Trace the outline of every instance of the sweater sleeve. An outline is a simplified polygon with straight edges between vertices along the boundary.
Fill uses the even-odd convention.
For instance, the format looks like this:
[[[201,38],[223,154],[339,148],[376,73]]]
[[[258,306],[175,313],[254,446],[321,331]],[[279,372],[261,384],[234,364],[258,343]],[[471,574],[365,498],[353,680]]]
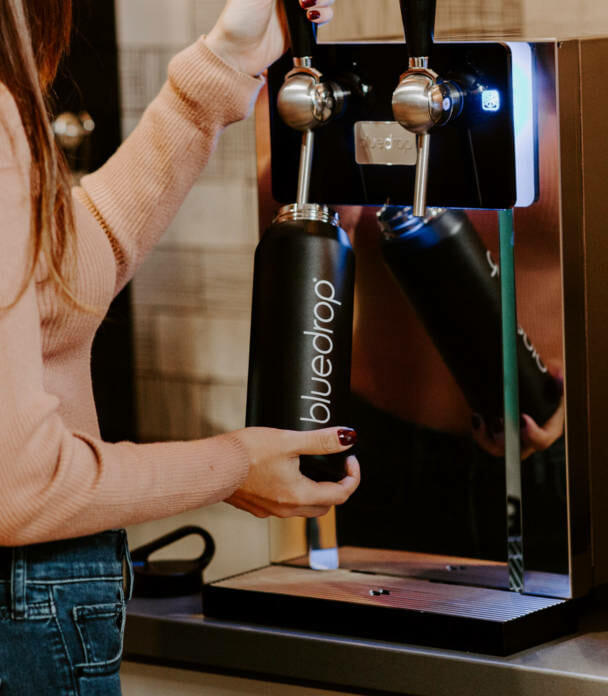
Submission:
[[[108,444],[86,434],[72,431],[61,418],[58,398],[46,390],[37,282],[32,280],[18,302],[13,303],[23,281],[29,250],[29,154],[18,112],[10,94],[0,85],[0,340],[0,382],[2,393],[0,400],[0,546],[12,546],[79,536],[174,514],[225,499],[236,489],[248,474],[248,457],[239,439],[233,435],[225,435],[205,440],[137,445],[130,443]]]
[[[209,49],[203,38],[173,58],[169,66],[169,76],[160,93],[147,109],[138,125],[112,158],[96,172],[83,178],[75,194],[104,229],[110,240],[117,262],[117,292],[128,282],[143,259],[162,235],[212,153],[222,130],[231,123],[243,120],[250,112],[264,81],[244,74],[231,67]]]

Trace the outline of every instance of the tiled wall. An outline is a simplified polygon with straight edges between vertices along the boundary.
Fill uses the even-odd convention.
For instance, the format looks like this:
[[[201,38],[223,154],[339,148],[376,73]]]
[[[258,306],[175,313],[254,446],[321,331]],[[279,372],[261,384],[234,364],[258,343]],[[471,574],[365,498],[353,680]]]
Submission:
[[[242,427],[244,423],[253,255],[258,236],[255,164],[254,122],[250,120],[230,127],[224,134],[215,155],[202,174],[160,244],[137,274],[133,287],[136,347],[136,374],[139,436],[142,441],[195,439]],[[175,53],[210,29],[224,5],[223,0],[117,0],[117,10],[124,133],[128,135],[165,80],[168,61]],[[183,523],[196,523],[209,528],[217,539],[218,553],[205,579],[213,579],[268,562],[267,524],[223,504],[172,519],[133,527],[129,531],[132,548]],[[194,544],[175,545],[172,555],[197,553]]]

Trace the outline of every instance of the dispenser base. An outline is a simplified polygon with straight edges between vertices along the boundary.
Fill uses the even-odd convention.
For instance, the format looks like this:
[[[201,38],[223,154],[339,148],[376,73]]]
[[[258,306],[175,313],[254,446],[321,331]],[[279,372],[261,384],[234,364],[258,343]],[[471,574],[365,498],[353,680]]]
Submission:
[[[577,624],[573,601],[513,593],[508,590],[453,584],[414,577],[400,577],[383,573],[358,572],[342,568],[334,571],[317,571],[295,566],[273,565],[206,585],[203,590],[203,613],[209,617],[291,628],[409,643],[498,655],[508,655],[572,632]]]

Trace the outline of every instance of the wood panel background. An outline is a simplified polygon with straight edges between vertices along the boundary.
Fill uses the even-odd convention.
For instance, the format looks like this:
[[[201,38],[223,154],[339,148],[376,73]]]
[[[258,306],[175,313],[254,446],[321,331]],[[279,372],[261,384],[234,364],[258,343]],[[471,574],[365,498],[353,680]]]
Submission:
[[[557,36],[562,37],[608,34],[608,2],[604,0],[554,0],[550,4],[543,0],[438,0],[436,34],[438,39],[452,37],[485,37],[496,36],[505,38],[526,36],[541,37]],[[335,6],[336,15],[333,22],[321,30],[320,37],[324,40],[381,39],[402,37],[401,20],[398,0],[337,0]]]
[[[513,33],[521,29],[523,22],[522,0],[438,0],[436,32],[437,37],[448,36],[488,34],[503,32]],[[399,38],[403,36],[399,4],[397,0],[338,0],[335,4],[335,19],[321,31],[320,36],[324,40],[372,39]]]

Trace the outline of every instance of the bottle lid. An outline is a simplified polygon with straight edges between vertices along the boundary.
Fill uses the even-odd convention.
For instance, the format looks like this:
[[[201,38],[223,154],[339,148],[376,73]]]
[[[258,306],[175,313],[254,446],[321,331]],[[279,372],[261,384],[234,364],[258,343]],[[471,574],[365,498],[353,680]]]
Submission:
[[[278,223],[290,221],[316,221],[330,224],[335,227],[339,227],[339,217],[338,213],[332,210],[327,206],[314,203],[303,204],[305,205],[291,204],[282,207],[277,213],[273,222]]]

